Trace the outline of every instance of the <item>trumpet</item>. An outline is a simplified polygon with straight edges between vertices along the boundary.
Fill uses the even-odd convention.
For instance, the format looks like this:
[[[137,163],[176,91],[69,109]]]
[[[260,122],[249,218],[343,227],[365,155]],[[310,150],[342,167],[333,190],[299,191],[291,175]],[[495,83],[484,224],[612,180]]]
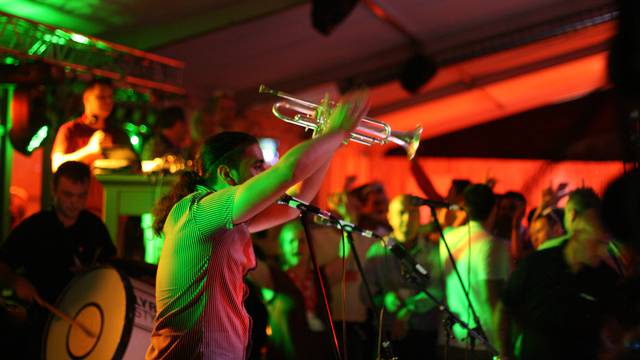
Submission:
[[[366,116],[361,119],[359,126],[350,134],[350,140],[362,144],[369,146],[375,144],[382,145],[391,142],[396,144],[404,148],[410,160],[414,157],[420,143],[420,138],[423,130],[421,125],[418,124],[414,130],[405,132],[393,131],[389,125],[385,123]],[[259,89],[259,93],[271,94],[286,100],[276,102],[272,108],[273,114],[278,118],[286,122],[301,126],[308,130],[315,130],[324,126],[327,119],[326,114],[328,109],[324,106],[296,98],[289,94],[269,88],[265,85],[260,85]]]

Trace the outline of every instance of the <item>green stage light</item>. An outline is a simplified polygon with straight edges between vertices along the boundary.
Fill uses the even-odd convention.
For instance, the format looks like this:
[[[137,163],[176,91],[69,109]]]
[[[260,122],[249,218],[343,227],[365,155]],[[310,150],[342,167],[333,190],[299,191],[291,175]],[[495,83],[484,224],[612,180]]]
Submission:
[[[77,34],[73,33],[75,34],[71,34],[71,40],[81,44],[88,44],[90,43],[90,39],[85,36]]]
[[[11,126],[8,130],[8,135],[12,145],[15,150],[25,155],[29,155],[39,147],[41,146],[50,133],[49,122],[46,115],[46,106],[45,99],[40,95],[36,94],[27,86],[23,86],[17,85],[11,104],[12,114]]]
[[[140,138],[136,135],[132,135],[131,137],[130,135],[130,140],[131,144],[135,147],[140,143]]]
[[[41,127],[31,139],[26,149],[28,151],[27,152],[31,153],[40,146],[47,137],[49,133],[49,127],[45,125]]]

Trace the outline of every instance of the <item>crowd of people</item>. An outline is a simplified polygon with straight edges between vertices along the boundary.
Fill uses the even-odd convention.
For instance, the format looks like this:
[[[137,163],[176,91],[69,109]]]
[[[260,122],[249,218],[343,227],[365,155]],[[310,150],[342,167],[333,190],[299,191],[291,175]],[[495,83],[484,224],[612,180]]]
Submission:
[[[291,311],[297,302],[289,302],[286,313],[278,306],[292,290],[312,297],[316,306],[322,293],[317,288],[305,241],[321,249],[317,254],[321,270],[330,292],[326,292],[337,336],[337,349],[351,359],[368,359],[390,352],[401,359],[491,359],[497,354],[502,359],[617,359],[638,358],[638,332],[637,285],[637,253],[634,249],[637,236],[615,237],[603,222],[601,197],[591,188],[582,186],[570,190],[567,184],[544,190],[537,203],[533,201],[529,214],[525,217],[526,199],[518,192],[494,193],[492,184],[477,184],[455,178],[447,197],[436,194],[427,175],[412,164],[421,187],[431,189],[427,196],[462,207],[436,210],[435,215],[443,231],[433,222],[421,224],[418,209],[408,193],[388,201],[382,183],[370,183],[332,195],[331,210],[346,220],[373,229],[404,247],[408,255],[429,272],[429,283],[418,282],[406,273],[411,271],[384,243],[355,235],[355,253],[344,253],[339,230],[308,223],[309,240],[302,231],[297,231],[295,248],[300,256],[296,266],[306,269],[307,282],[289,281],[288,291],[270,281],[257,281],[259,285],[271,290],[267,306],[272,331],[274,324],[305,338],[291,345],[288,359],[302,358],[313,341],[324,349],[336,346],[331,343],[332,333],[327,327],[316,328],[313,321],[294,321],[292,315],[314,310],[313,319],[326,317],[326,311],[319,306],[309,307],[299,300],[298,311]],[[481,337],[476,337],[439,308],[437,301],[442,301],[455,316]],[[363,257],[363,273],[358,273],[353,257],[359,254]],[[264,350],[268,353],[279,346],[267,340]],[[627,191],[637,191],[638,183],[626,181]],[[294,225],[290,223],[282,228],[281,238]],[[380,208],[386,208],[386,217],[378,216]],[[291,249],[283,245],[282,254],[290,253]],[[389,343],[384,350],[377,341]],[[634,207],[637,215],[637,194]],[[351,316],[344,316],[345,307]]]
[[[320,224],[276,202],[286,191],[306,203],[314,200],[333,156],[368,110],[368,98],[361,92],[345,96],[330,114],[326,126],[313,137],[290,149],[273,167],[267,166],[256,138],[246,133],[224,131],[202,140],[195,156],[183,110],[173,107],[161,112],[155,136],[144,145],[143,160],[166,155],[195,158],[194,168],[183,172],[174,188],[156,204],[154,230],[165,238],[155,281],[157,311],[147,359],[308,359],[338,357],[354,360],[398,357],[402,359],[490,359],[497,354],[502,359],[624,359],[637,357],[640,350],[638,299],[638,172],[631,173],[614,183],[603,199],[591,188],[566,184],[544,190],[539,199],[527,199],[516,191],[495,194],[496,179],[482,184],[455,178],[446,196],[440,195],[416,160],[407,165],[424,194],[400,194],[389,200],[382,182],[373,182],[354,187],[355,178],[348,179],[343,192],[331,195],[329,207],[334,216],[380,235],[383,241],[353,233],[352,243],[340,229]],[[100,218],[100,189],[90,171],[92,164],[118,148],[127,153],[132,150],[126,137],[107,122],[113,107],[113,89],[109,83],[98,81],[89,84],[84,94],[85,114],[59,128],[52,154],[54,208],[37,213],[18,223],[0,249],[0,285],[11,288],[22,301],[54,303],[75,273],[112,260],[117,252]],[[16,357],[38,358],[39,339],[47,314],[35,305],[23,333],[2,333],[5,347],[19,346]],[[433,210],[430,222],[422,223],[415,195],[456,206]],[[258,239],[268,229],[279,246],[274,250]],[[412,273],[415,263],[429,274],[419,281]],[[400,246],[405,257],[399,258],[389,245]],[[18,355],[24,347],[33,352]]]

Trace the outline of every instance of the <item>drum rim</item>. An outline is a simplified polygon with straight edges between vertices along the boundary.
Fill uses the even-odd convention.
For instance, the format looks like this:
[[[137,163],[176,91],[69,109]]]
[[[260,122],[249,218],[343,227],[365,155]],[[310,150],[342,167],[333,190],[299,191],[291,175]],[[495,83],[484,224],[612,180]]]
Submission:
[[[94,302],[89,302],[80,309],[78,313],[89,306],[93,305],[97,308],[101,316],[100,331],[98,337],[94,343],[89,351],[87,351],[85,355],[81,356],[74,356],[71,351],[69,347],[69,342],[67,342],[66,346],[68,354],[70,355],[72,359],[83,359],[86,355],[91,353],[96,347],[99,341],[102,336],[102,332],[104,328],[104,314],[101,308]],[[69,327],[67,331],[67,339],[71,331],[71,327]]]
[[[134,326],[136,299],[133,287],[128,277],[123,271],[114,266],[108,265],[99,265],[87,269],[77,274],[67,285],[56,300],[56,305],[60,302],[72,287],[73,284],[79,281],[80,276],[92,271],[103,269],[114,269],[122,281],[124,285],[126,301],[125,319],[121,337],[112,359],[121,359],[124,355],[127,349],[131,335]],[[46,352],[47,339],[48,331],[54,316],[50,314],[47,319],[44,332],[42,336],[41,343],[42,359],[48,359]]]

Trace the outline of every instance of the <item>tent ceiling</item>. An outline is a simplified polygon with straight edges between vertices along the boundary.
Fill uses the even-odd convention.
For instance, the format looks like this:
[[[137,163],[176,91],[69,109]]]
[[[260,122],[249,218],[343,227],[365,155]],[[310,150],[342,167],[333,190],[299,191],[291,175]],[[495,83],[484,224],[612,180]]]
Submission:
[[[423,143],[417,154],[418,156],[439,157],[488,158],[545,159],[558,161],[571,160],[588,160],[609,161],[622,159],[623,155],[620,134],[624,133],[620,127],[616,105],[616,98],[612,89],[593,93],[581,98],[563,103],[546,106],[504,118],[433,138]],[[393,149],[386,154],[404,156],[404,151]]]
[[[260,81],[288,87],[290,91],[297,90],[402,62],[413,50],[406,37],[379,19],[364,4],[359,4],[345,21],[327,38],[312,29],[310,18],[310,3],[298,0],[247,0],[243,1],[221,0],[192,0],[179,2],[171,0],[0,0],[0,10],[41,22],[64,27],[144,50],[151,50],[185,61],[187,67],[185,77],[187,88],[207,93],[214,89],[229,89],[237,92],[255,89]],[[490,1],[464,0],[435,1],[405,0],[377,0],[376,2],[418,39],[422,51],[434,53],[562,17],[611,4],[613,0],[512,0]]]
[[[615,30],[611,22],[530,44],[527,40],[537,40],[528,29],[538,28],[538,38],[554,35],[558,29],[566,29],[568,19],[589,18],[589,14],[613,8],[615,0],[511,0],[489,1],[465,0],[375,0],[419,41],[417,48],[402,34],[378,18],[364,4],[358,4],[348,18],[327,38],[311,28],[310,3],[298,0],[193,0],[181,2],[165,0],[0,0],[0,10],[45,23],[49,23],[185,61],[185,89],[205,99],[216,89],[235,91],[242,104],[273,100],[256,95],[259,83],[266,83],[278,89],[308,96],[313,100],[326,91],[337,92],[344,80],[355,79],[370,84],[373,103],[372,113],[398,129],[410,129],[417,123],[423,123],[426,137],[434,137],[466,127],[584,94],[606,85],[606,52],[608,41]],[[395,80],[401,64],[417,50],[432,55],[442,62],[437,75],[415,95],[407,94]]]

